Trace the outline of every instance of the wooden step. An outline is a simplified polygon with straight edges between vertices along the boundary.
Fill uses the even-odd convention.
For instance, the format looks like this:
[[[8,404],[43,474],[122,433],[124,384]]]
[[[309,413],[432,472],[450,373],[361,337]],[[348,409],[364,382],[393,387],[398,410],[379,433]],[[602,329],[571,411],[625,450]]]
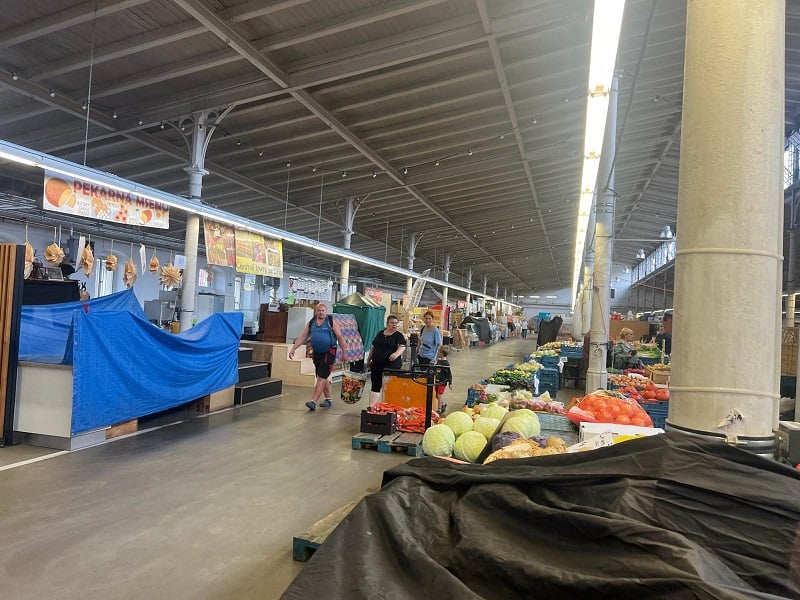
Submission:
[[[251,362],[244,364],[240,363],[238,369],[239,383],[268,378],[270,375],[270,369],[268,364],[262,363]]]
[[[240,346],[238,350],[238,360],[239,364],[244,364],[253,362],[253,348],[245,346]]]
[[[269,378],[265,378],[259,380],[249,381],[235,385],[234,400],[236,404],[244,404],[267,398],[276,396],[282,394],[282,380]]]

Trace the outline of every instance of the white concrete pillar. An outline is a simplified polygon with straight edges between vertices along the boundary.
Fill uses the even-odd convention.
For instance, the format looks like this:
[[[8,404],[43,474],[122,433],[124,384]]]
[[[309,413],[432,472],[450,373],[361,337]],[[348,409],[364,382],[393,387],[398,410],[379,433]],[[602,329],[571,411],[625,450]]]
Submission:
[[[583,305],[584,291],[582,288],[578,294],[578,295],[573,316],[573,338],[580,339],[582,336],[581,332],[583,327],[582,318],[582,311]]]
[[[610,276],[612,268],[615,202],[613,160],[616,150],[618,79],[615,75],[612,81],[609,97],[608,112],[597,178],[596,193],[593,287],[589,360],[586,377],[586,390],[606,389],[608,376],[606,365],[607,355],[610,350],[608,340],[610,313]]]
[[[796,297],[794,293],[790,291],[786,299],[786,313],[784,317],[783,327],[794,327],[794,317],[796,309]]]
[[[688,3],[678,213],[678,245],[675,270],[672,388],[668,427],[709,437],[747,436],[746,446],[752,450],[771,449],[778,414],[782,229],[783,202],[782,181],[782,157],[784,136],[785,0],[757,2],[750,0],[708,0]],[[743,417],[727,427],[717,427],[734,411]]]
[[[445,285],[442,292],[442,329],[444,330],[449,329],[444,317],[447,305],[449,288]],[[450,269],[451,265],[451,256],[448,252],[445,256],[443,263],[443,279],[445,282],[449,282]]]

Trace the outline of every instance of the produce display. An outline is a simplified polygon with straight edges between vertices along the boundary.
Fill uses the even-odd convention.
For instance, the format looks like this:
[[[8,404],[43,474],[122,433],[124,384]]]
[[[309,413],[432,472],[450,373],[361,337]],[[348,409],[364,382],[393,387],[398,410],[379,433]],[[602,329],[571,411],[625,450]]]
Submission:
[[[620,387],[635,387],[639,389],[645,389],[648,382],[647,378],[640,375],[634,375],[614,374],[608,376],[608,382],[613,385]]]
[[[488,464],[496,460],[514,458],[525,458],[566,453],[567,449],[565,442],[559,438],[552,436],[547,439],[543,446],[533,439],[516,439],[504,447],[490,454],[484,462],[484,464]]]
[[[554,342],[549,342],[538,347],[538,351],[555,351],[555,354],[550,355],[558,355],[562,345],[562,341],[552,341]]]
[[[519,369],[500,369],[490,376],[487,381],[492,384],[499,385],[507,385],[514,388],[521,388],[526,389],[530,387],[532,390],[532,385],[530,380],[531,376],[531,372]]]
[[[633,425],[643,427],[653,427],[652,419],[636,400],[627,397],[619,392],[603,390],[598,390],[582,398],[566,412],[566,416],[575,423],[585,422],[614,423],[622,425]]]

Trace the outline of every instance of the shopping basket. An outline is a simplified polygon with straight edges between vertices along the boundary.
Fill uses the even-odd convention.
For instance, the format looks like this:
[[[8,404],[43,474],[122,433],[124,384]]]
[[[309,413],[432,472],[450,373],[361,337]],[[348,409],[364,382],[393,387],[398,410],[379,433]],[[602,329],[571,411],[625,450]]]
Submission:
[[[367,377],[367,375],[362,373],[357,373],[344,371],[341,381],[341,399],[344,403],[353,404],[360,401]]]

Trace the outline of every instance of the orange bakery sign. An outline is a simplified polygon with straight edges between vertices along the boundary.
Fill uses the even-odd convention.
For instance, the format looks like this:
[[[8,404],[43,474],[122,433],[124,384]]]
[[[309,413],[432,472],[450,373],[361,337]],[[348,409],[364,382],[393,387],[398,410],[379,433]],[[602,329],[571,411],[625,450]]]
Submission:
[[[45,170],[43,208],[47,210],[117,223],[163,229],[169,229],[169,207],[163,203],[142,197],[134,193],[119,190],[75,178],[69,178]]]

